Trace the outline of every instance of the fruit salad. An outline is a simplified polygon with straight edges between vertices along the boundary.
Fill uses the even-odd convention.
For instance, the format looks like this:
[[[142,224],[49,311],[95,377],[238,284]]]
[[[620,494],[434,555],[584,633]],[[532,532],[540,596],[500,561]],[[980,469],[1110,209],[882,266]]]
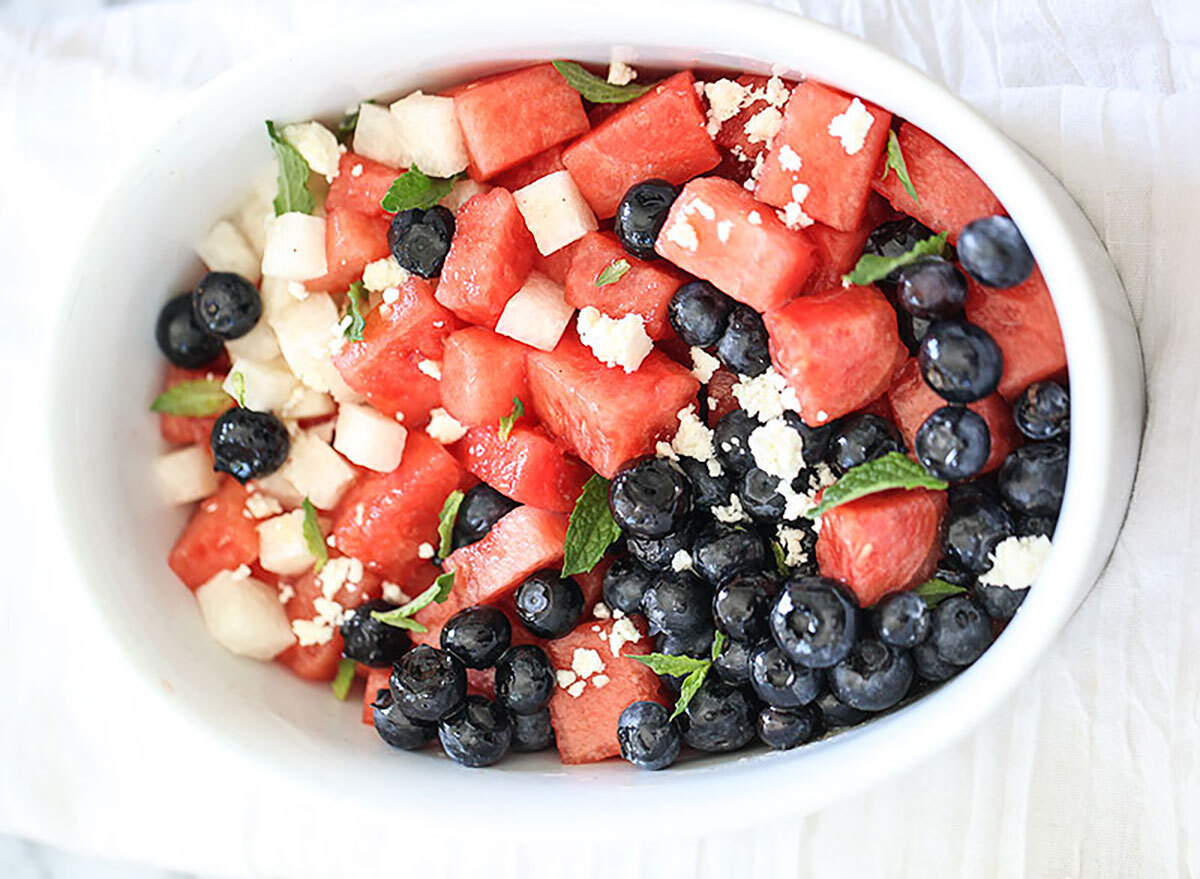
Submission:
[[[363,731],[398,749],[439,748],[464,766],[490,766],[513,752],[554,749],[567,765],[617,758],[653,771],[698,752],[793,748],[905,705],[977,661],[1020,607],[1050,549],[1066,482],[1070,409],[1065,351],[1053,303],[1028,245],[986,183],[935,138],[883,108],[815,80],[700,70],[653,71],[614,61],[606,73],[561,60],[527,66],[443,90],[361,102],[339,122],[268,121],[263,141],[274,156],[243,201],[196,245],[205,273],[161,308],[155,332],[168,364],[153,408],[168,449],[153,464],[167,503],[193,508],[167,559],[218,645],[327,686],[338,700],[361,692]]]

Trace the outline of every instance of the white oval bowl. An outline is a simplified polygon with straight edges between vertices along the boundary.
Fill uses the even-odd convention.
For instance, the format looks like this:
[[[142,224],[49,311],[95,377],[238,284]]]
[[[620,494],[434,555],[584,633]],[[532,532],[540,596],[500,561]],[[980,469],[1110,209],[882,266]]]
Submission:
[[[964,102],[904,62],[832,28],[768,8],[709,0],[592,4],[512,0],[506,4],[409,5],[293,46],[233,70],[205,86],[125,174],[83,247],[60,317],[51,387],[51,452],[64,535],[99,615],[144,683],[159,693],[169,683],[168,705],[263,765],[326,790],[350,790],[363,805],[413,817],[445,805],[467,829],[578,827],[579,800],[605,815],[607,833],[653,834],[664,808],[719,801],[723,809],[689,810],[691,831],[753,822],[763,803],[777,815],[814,809],[910,766],[966,734],[1024,680],[1097,578],[1112,548],[1132,488],[1143,419],[1142,365],[1134,324],[1116,274],[1088,222],[1055,180]],[[955,151],[984,178],[1020,226],[1037,257],[1058,309],[1072,374],[1071,470],[1053,551],[1027,601],[1003,634],[977,663],[943,687],[904,709],[797,751],[691,759],[660,773],[638,772],[620,762],[563,768],[553,753],[515,756],[484,772],[452,765],[435,747],[414,754],[391,751],[357,721],[358,705],[335,702],[326,687],[302,683],[278,666],[235,658],[207,638],[190,592],[179,584],[164,562],[186,513],[163,508],[149,463],[161,449],[156,420],[145,410],[160,381],[162,360],[152,337],[157,309],[170,292],[189,287],[200,271],[191,247],[213,222],[233,208],[270,156],[262,121],[335,117],[360,98],[438,87],[531,59],[568,58],[604,63],[615,44],[633,49],[638,64],[807,74],[870,100],[919,125]]]

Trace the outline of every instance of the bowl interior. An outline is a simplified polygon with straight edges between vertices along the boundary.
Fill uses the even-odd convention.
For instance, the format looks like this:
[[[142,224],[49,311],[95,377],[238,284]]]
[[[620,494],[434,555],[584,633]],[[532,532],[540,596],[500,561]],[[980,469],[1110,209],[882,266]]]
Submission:
[[[894,755],[907,752],[912,763],[965,732],[1011,690],[1037,659],[1098,575],[1109,552],[1128,496],[1140,430],[1141,374],[1136,339],[1119,284],[1086,222],[1048,176],[958,99],[896,59],[824,26],[768,9],[701,0],[635,5],[520,2],[498,11],[485,4],[468,8],[453,27],[435,10],[410,6],[394,18],[383,12],[371,29],[334,30],[318,43],[294,46],[226,75],[202,91],[150,150],[133,164],[83,249],[61,320],[52,391],[55,477],[68,542],[102,617],[146,683],[169,690],[168,702],[256,760],[326,787],[357,790],[386,810],[408,808],[388,791],[414,784],[472,819],[469,793],[483,778],[453,765],[436,750],[399,755],[358,726],[358,705],[336,702],[326,687],[302,683],[277,666],[235,658],[207,639],[189,591],[180,587],[164,562],[186,513],[163,508],[148,464],[162,448],[155,419],[145,409],[157,391],[163,366],[151,332],[157,309],[170,293],[189,287],[200,270],[191,248],[213,221],[232,210],[269,157],[263,119],[335,118],[360,98],[426,90],[532,59],[564,57],[603,63],[615,45],[631,48],[641,66],[702,66],[812,76],[858,94],[922,125],[972,164],[1006,204],[1035,250],[1059,308],[1072,367],[1073,419],[1072,468],[1059,533],[1039,585],[999,641],[975,666],[919,703],[845,734],[787,754],[755,753],[689,760],[665,773],[637,773],[617,762],[564,769],[553,754],[518,756],[489,771],[488,782],[522,794],[504,814],[481,808],[477,817],[496,826],[524,819],[533,807],[543,819],[561,813],[584,791],[628,832],[647,832],[653,802],[627,794],[646,785],[686,797],[699,788],[732,801],[768,796],[796,809],[816,806],[906,765]]]

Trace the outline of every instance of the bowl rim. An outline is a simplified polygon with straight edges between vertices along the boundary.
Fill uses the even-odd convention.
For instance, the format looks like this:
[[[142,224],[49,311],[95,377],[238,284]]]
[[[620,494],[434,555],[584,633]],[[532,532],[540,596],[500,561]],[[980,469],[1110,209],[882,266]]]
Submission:
[[[1071,278],[1093,278],[1098,241],[1072,202],[1064,205],[1048,175],[966,102],[916,68],[846,32],[779,9],[728,0],[662,0],[654,5],[612,0],[601,9],[545,0],[515,0],[502,10],[479,0],[460,3],[451,25],[445,12],[426,5],[381,11],[369,34],[357,23],[343,24],[248,60],[214,78],[181,104],[177,118],[198,114],[211,119],[248,83],[278,79],[279,70],[329,69],[321,54],[361,44],[377,48],[400,33],[436,35],[458,27],[460,42],[501,53],[539,45],[578,58],[580,45],[632,43],[662,53],[687,44],[709,54],[758,58],[764,66],[802,58],[797,67],[916,122],[957,153],[986,180],[1028,236],[1058,308],[1069,360],[1084,378],[1073,390],[1072,462],[1059,532],[1039,581],[1083,583],[1067,595],[1036,586],[1006,631],[973,666],[907,708],[804,748],[807,760],[770,752],[694,761],[666,773],[613,773],[610,767],[571,767],[555,772],[501,774],[522,779],[531,798],[501,810],[474,803],[475,777],[447,761],[435,791],[423,791],[424,806],[447,803],[474,829],[500,831],[527,823],[533,807],[540,820],[562,821],[583,791],[613,819],[609,829],[642,837],[653,832],[664,795],[709,798],[727,806],[698,816],[692,831],[754,823],[764,796],[787,813],[802,813],[844,798],[920,762],[972,731],[1025,680],[1098,576],[1116,540],[1112,497],[1127,507],[1136,461],[1114,459],[1125,453],[1131,428],[1140,436],[1144,405],[1140,349],[1135,393],[1128,377],[1117,377],[1102,342],[1112,334],[1112,302],[1102,303]],[[113,606],[106,602],[76,538],[89,523],[76,509],[76,484],[69,475],[69,406],[50,406],[50,429],[54,494],[67,553],[90,602],[138,680],[194,726],[241,757],[297,780],[296,767],[305,763],[305,781],[331,791],[355,768],[351,754],[315,762],[303,734],[283,740],[230,732],[205,707],[211,694],[191,700],[165,696],[145,653]],[[56,351],[70,335],[70,316],[85,282],[95,229],[85,239],[53,332]],[[173,127],[168,125],[129,161],[97,215],[99,225],[135,179],[142,157],[154,152]],[[1109,395],[1117,386],[1139,407],[1135,426],[1119,424]],[[60,402],[72,378],[64,358],[55,357],[49,380],[52,401]],[[416,814],[412,805],[381,794],[369,794],[371,808]],[[1115,478],[1086,479],[1097,462]],[[644,36],[671,25],[669,43]],[[1138,344],[1123,295],[1124,321]],[[704,21],[729,24],[719,36]],[[1092,241],[1078,240],[1081,219]],[[655,797],[631,796],[637,789],[654,790]],[[512,33],[513,18],[522,22],[519,34]],[[856,59],[857,73],[843,58]],[[538,51],[527,57],[555,57]]]

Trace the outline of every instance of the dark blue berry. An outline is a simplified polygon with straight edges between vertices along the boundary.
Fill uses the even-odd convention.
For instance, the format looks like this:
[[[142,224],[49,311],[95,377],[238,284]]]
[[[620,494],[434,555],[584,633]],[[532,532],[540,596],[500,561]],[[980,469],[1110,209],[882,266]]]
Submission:
[[[696,538],[692,546],[691,556],[695,572],[714,586],[719,586],[736,574],[753,572],[761,569],[766,561],[766,550],[760,535],[755,531],[714,523],[706,527]]]
[[[446,754],[461,765],[474,768],[492,765],[502,759],[508,751],[512,740],[512,728],[508,714],[502,706],[482,696],[470,694],[463,704],[438,723],[438,736]]]
[[[223,353],[224,345],[221,339],[207,331],[197,319],[193,307],[191,294],[183,293],[170,299],[161,309],[156,323],[155,336],[160,350],[172,364],[187,369],[198,369],[208,365]]]
[[[685,474],[667,458],[644,457],[628,463],[614,476],[609,488],[609,506],[615,522],[625,533],[640,537],[662,537],[678,529],[691,510],[691,485]]]
[[[476,542],[486,536],[497,521],[510,511],[518,506],[517,502],[510,499],[485,483],[479,483],[467,491],[464,496],[455,519],[452,533],[454,549]]]
[[[934,610],[930,641],[940,659],[952,664],[962,666],[971,664],[987,649],[992,639],[992,627],[990,618],[973,599],[965,595],[957,595],[941,601]]]
[[[443,626],[440,636],[441,647],[455,656],[467,667],[477,669],[490,668],[510,646],[512,629],[510,621],[502,611],[489,606],[481,605],[467,608],[454,615]]]
[[[731,687],[710,676],[695,694],[684,711],[685,722],[683,736],[684,742],[694,749],[709,752],[727,752],[739,749],[754,739],[756,709],[750,697],[742,690]]]
[[[511,750],[515,752],[535,752],[544,750],[552,746],[555,740],[555,735],[551,722],[549,710],[545,708],[537,712],[527,715],[510,713],[510,721],[512,732]]]
[[[986,421],[974,411],[961,406],[943,406],[930,414],[917,431],[914,441],[914,451],[919,461],[929,473],[940,479],[951,482],[967,479],[979,473],[987,462],[991,449],[990,431]]]
[[[388,745],[406,750],[417,750],[437,735],[437,724],[413,720],[398,709],[389,690],[379,689],[371,705],[373,723],[378,734]]]
[[[663,571],[671,569],[673,560],[680,551],[689,551],[693,542],[696,529],[693,521],[689,520],[672,533],[660,538],[646,538],[630,536],[626,540],[626,546],[630,554],[644,567],[653,571]]]
[[[983,573],[991,567],[990,556],[1000,542],[1014,534],[1014,525],[1011,517],[999,502],[983,497],[968,497],[951,503],[947,514],[944,547],[946,554],[953,563],[962,568],[977,573]]]
[[[804,423],[797,413],[786,410],[782,416],[786,423],[800,434],[803,445],[803,455],[806,466],[815,467],[818,463],[827,462],[830,454],[830,447],[835,433],[839,426],[839,421],[832,421],[818,427],[811,427]]]
[[[765,703],[781,707],[796,707],[810,703],[818,696],[822,688],[824,673],[819,670],[793,664],[778,646],[768,642],[759,647],[750,658],[750,681],[756,695]]]
[[[1068,452],[1065,446],[1055,442],[1047,441],[1028,444],[1011,452],[1001,467],[998,480],[1001,495],[1005,503],[1020,514],[1035,516],[1057,516],[1062,504],[1068,469]]]
[[[995,472],[981,475],[975,479],[951,485],[947,492],[948,501],[952,505],[961,500],[969,498],[999,501],[1000,497],[995,477]]]
[[[750,658],[761,642],[746,642],[729,639],[725,641],[722,649],[713,663],[713,669],[722,681],[732,686],[741,687],[749,686],[750,680]]]
[[[445,207],[438,205],[427,209],[411,209],[399,212],[391,220],[387,235],[387,240],[390,251],[402,268],[422,278],[432,278],[439,275],[450,249],[455,229],[454,215]]]
[[[808,705],[791,708],[783,708],[769,705],[760,711],[756,721],[756,728],[759,738],[763,743],[776,750],[788,750],[811,741],[820,733],[822,726],[822,714],[819,708],[814,705]]]
[[[394,663],[389,681],[392,699],[400,710],[413,719],[426,722],[437,721],[461,705],[466,695],[466,674],[464,665],[448,652],[425,645],[418,645]]]
[[[839,582],[823,577],[793,577],[785,583],[772,609],[769,619],[771,633],[776,642],[794,663],[811,668],[822,668],[835,665],[849,653],[858,632],[858,606],[853,595]]]
[[[730,313],[735,305],[734,301],[707,281],[692,281],[681,286],[671,298],[668,309],[668,318],[674,330],[681,340],[691,346],[707,348],[717,344],[726,330]]]
[[[645,592],[642,603],[642,613],[646,617],[651,633],[663,632],[675,635],[698,632],[711,625],[710,605],[712,598],[712,590],[709,586],[688,571],[667,571],[660,574],[653,585]]]
[[[897,298],[901,308],[912,316],[929,320],[953,317],[962,310],[967,294],[967,282],[961,271],[951,263],[941,257],[927,256],[919,259],[900,270],[900,282],[897,292]]]
[[[279,469],[287,458],[290,447],[290,438],[285,426],[274,414],[235,407],[222,414],[215,422],[210,435],[210,444],[214,459],[214,469],[231,475],[242,483],[254,478],[267,475]]]
[[[677,463],[687,476],[692,486],[692,505],[694,509],[705,509],[715,506],[728,505],[730,496],[734,490],[733,482],[729,474],[722,468],[719,474],[715,475],[710,471],[707,463],[682,455]]]
[[[630,187],[619,202],[614,219],[614,231],[618,240],[627,252],[640,259],[649,260],[657,258],[654,244],[671,208],[679,193],[679,189],[667,181],[655,178],[642,181]]]
[[[675,761],[681,749],[681,735],[667,708],[657,702],[637,701],[627,706],[622,712],[618,720],[617,737],[622,758],[642,769],[657,770],[665,768]]]
[[[926,639],[931,629],[932,617],[928,605],[919,595],[911,591],[903,591],[887,596],[877,603],[873,612],[876,631],[880,640],[886,644],[903,649],[911,649]]]
[[[905,444],[899,430],[890,422],[880,416],[868,413],[862,413],[840,420],[832,434],[827,453],[829,463],[839,475],[854,467],[881,457],[891,452],[905,452]]]
[[[701,659],[710,659],[715,630],[711,623],[696,630],[675,634],[660,633],[656,637],[656,652],[671,656],[685,656]]]
[[[1070,403],[1068,391],[1059,383],[1051,381],[1033,383],[1019,396],[1013,408],[1015,424],[1022,434],[1033,440],[1045,440],[1057,438],[1069,433]]]
[[[864,245],[863,252],[891,259],[901,256],[911,251],[916,244],[933,236],[934,232],[913,218],[905,216],[895,220],[891,220],[881,224],[871,231]],[[894,283],[899,281],[899,268],[891,273],[886,280]]]
[[[748,306],[738,303],[733,306],[729,315],[726,329],[717,343],[716,356],[727,368],[739,375],[754,377],[764,373],[770,365],[767,331],[759,313]]]
[[[841,702],[864,711],[881,711],[893,707],[905,696],[913,680],[914,666],[908,651],[884,643],[873,638],[865,638],[856,643],[848,656],[829,671],[829,687]]]
[[[897,325],[900,338],[912,356],[916,356],[920,348],[921,343],[934,321],[913,316],[902,310],[897,313]]]
[[[541,711],[548,703],[556,685],[555,671],[545,652],[537,645],[520,645],[509,648],[496,664],[495,683],[496,700],[515,714],[531,714]]]
[[[1017,518],[1016,531],[1017,536],[1045,536],[1052,539],[1056,530],[1057,516],[1034,515],[1032,516],[1021,516]]]
[[[916,673],[920,679],[932,682],[941,682],[949,679],[962,670],[962,666],[949,663],[939,657],[932,640],[928,639],[912,649],[911,653]]]
[[[574,580],[562,577],[552,570],[535,572],[518,587],[515,596],[515,609],[520,620],[534,636],[545,639],[554,639],[564,636],[574,629],[583,616],[584,600],[582,590]]]
[[[962,229],[956,244],[957,256],[963,269],[983,285],[995,288],[1007,288],[1021,284],[1029,278],[1035,266],[1034,257],[1015,223],[1007,216],[991,216],[971,222]]]
[[[653,581],[655,575],[634,558],[627,555],[614,560],[605,572],[602,586],[604,602],[612,609],[619,610],[626,615],[640,613],[642,597]]]
[[[995,392],[1003,371],[1003,354],[993,338],[982,328],[961,320],[943,320],[933,324],[922,340],[917,357],[921,373],[926,383],[945,400],[954,403],[969,403],[983,398]]]
[[[811,705],[820,711],[822,729],[832,729],[856,725],[869,717],[868,712],[850,706],[842,702],[830,691],[826,691]]]
[[[389,666],[404,655],[412,644],[406,630],[378,621],[372,615],[373,611],[384,612],[394,609],[396,605],[377,599],[363,603],[349,612],[340,628],[344,643],[343,652],[345,656],[367,666],[381,668]]]
[[[973,594],[976,600],[991,619],[1004,620],[1011,619],[1025,599],[1029,591],[1029,587],[1013,589],[1003,585],[995,585],[976,582],[974,586]]]
[[[192,299],[196,320],[210,333],[224,340],[234,340],[247,334],[254,328],[262,314],[262,301],[258,289],[244,277],[230,272],[208,272],[193,290]]]
[[[737,640],[757,640],[767,636],[770,609],[778,592],[778,584],[770,576],[760,573],[748,573],[731,578],[717,589],[713,598],[712,614],[717,626],[731,638]]]
[[[742,409],[735,409],[725,414],[718,422],[714,430],[713,441],[716,454],[721,463],[734,474],[741,474],[755,465],[749,446],[749,436],[759,426],[759,422]]]
[[[755,522],[768,525],[778,524],[783,519],[786,509],[786,500],[779,492],[780,479],[756,467],[752,467],[742,475],[739,485],[738,494],[742,508]]]

